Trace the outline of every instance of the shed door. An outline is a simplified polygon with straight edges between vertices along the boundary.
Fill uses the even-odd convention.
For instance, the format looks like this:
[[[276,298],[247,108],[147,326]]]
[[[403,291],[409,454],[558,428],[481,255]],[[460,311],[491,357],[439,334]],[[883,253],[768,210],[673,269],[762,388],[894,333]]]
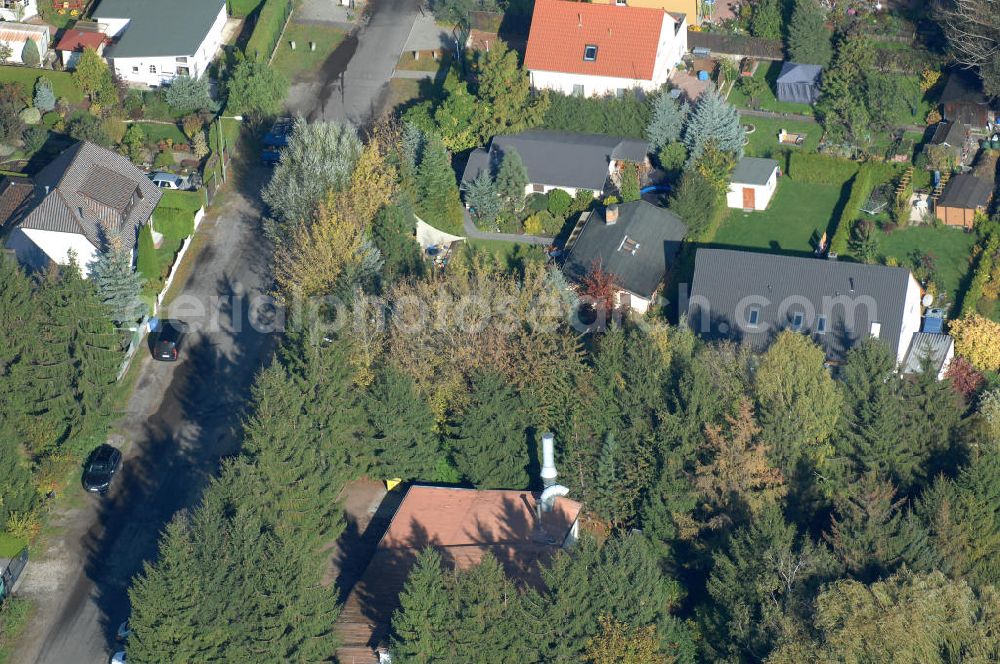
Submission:
[[[755,209],[755,190],[750,187],[743,187],[743,209]]]

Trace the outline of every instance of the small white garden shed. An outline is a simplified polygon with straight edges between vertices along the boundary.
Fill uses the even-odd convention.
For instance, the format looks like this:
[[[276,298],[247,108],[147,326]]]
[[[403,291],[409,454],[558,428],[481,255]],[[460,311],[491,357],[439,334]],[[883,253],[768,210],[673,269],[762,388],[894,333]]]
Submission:
[[[747,210],[763,210],[767,208],[776,189],[779,166],[777,161],[773,159],[750,157],[742,157],[732,173],[731,181],[727,195],[727,205],[731,208]]]

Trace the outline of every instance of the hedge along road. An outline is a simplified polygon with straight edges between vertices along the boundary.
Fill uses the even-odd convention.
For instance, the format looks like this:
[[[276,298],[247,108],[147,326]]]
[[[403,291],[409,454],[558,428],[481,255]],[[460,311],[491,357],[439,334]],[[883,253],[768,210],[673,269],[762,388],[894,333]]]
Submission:
[[[44,549],[33,551],[19,594],[33,600],[38,608],[10,662],[34,663],[106,662],[114,649],[117,626],[129,616],[128,586],[145,561],[155,559],[159,533],[178,510],[195,507],[207,482],[215,475],[221,458],[239,450],[237,432],[255,373],[272,352],[274,337],[250,326],[248,299],[267,292],[273,283],[268,270],[269,249],[260,236],[261,209],[256,197],[264,182],[263,167],[254,166],[198,229],[200,248],[178,295],[199,301],[217,310],[219,323],[184,339],[180,361],[173,363],[154,362],[143,348],[135,360],[143,363],[124,416],[115,429],[126,454],[124,464],[108,497],[87,496],[82,505],[52,515],[58,533],[47,540]],[[168,312],[186,321],[185,314],[168,308]],[[67,491],[83,491],[77,484]]]
[[[373,0],[370,4],[369,20],[346,37],[325,62],[315,80],[299,82],[293,85],[289,95],[288,108],[290,113],[304,116],[310,121],[320,120],[349,122],[357,126],[365,126],[381,111],[389,92],[388,84],[419,11],[419,0]]]

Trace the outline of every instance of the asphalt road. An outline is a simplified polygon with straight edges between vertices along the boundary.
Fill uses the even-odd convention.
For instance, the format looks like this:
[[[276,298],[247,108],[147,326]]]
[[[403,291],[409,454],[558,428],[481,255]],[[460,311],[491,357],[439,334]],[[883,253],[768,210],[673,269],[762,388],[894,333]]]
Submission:
[[[330,56],[314,80],[299,82],[291,88],[288,105],[291,113],[305,117],[311,121],[322,120],[348,122],[360,127],[366,125],[382,110],[389,93],[388,85],[414,22],[420,11],[418,0],[373,0],[368,22],[347,37]]]
[[[124,466],[109,497],[87,497],[84,505],[53,516],[56,525],[65,529],[42,550],[34,552],[19,593],[36,601],[37,613],[11,663],[59,664],[107,662],[114,647],[114,632],[129,613],[127,587],[144,562],[155,557],[158,535],[177,510],[196,505],[202,490],[217,471],[220,459],[238,451],[237,430],[255,373],[272,352],[274,336],[250,324],[248,300],[266,292],[272,283],[267,267],[269,249],[260,232],[260,212],[256,198],[265,174],[255,168],[241,177],[241,182],[198,230],[205,245],[195,257],[182,291],[171,301],[167,313],[192,324],[192,333],[185,339],[181,360],[175,363],[153,362],[143,349],[135,360],[143,363],[137,385],[117,430],[127,451]],[[207,316],[196,312],[204,306]]]

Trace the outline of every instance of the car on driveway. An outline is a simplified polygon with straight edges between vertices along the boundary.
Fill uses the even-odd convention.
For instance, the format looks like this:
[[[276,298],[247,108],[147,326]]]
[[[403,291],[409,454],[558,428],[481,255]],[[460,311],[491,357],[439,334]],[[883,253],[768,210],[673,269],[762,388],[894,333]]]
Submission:
[[[110,661],[110,664],[126,664],[126,652],[123,650],[114,653]]]
[[[153,348],[153,358],[162,361],[176,361],[179,357],[179,349],[187,330],[187,325],[181,321],[168,319],[160,322]]]
[[[124,620],[119,626],[116,633],[116,640],[119,642],[126,642],[131,633],[131,631],[128,620]]]
[[[161,189],[174,190],[187,190],[191,187],[188,178],[165,172],[155,172],[148,175],[154,185]]]
[[[92,453],[86,466],[83,478],[84,488],[89,492],[103,494],[107,493],[121,465],[122,457],[121,452],[116,448],[110,445],[104,444],[99,447]]]

